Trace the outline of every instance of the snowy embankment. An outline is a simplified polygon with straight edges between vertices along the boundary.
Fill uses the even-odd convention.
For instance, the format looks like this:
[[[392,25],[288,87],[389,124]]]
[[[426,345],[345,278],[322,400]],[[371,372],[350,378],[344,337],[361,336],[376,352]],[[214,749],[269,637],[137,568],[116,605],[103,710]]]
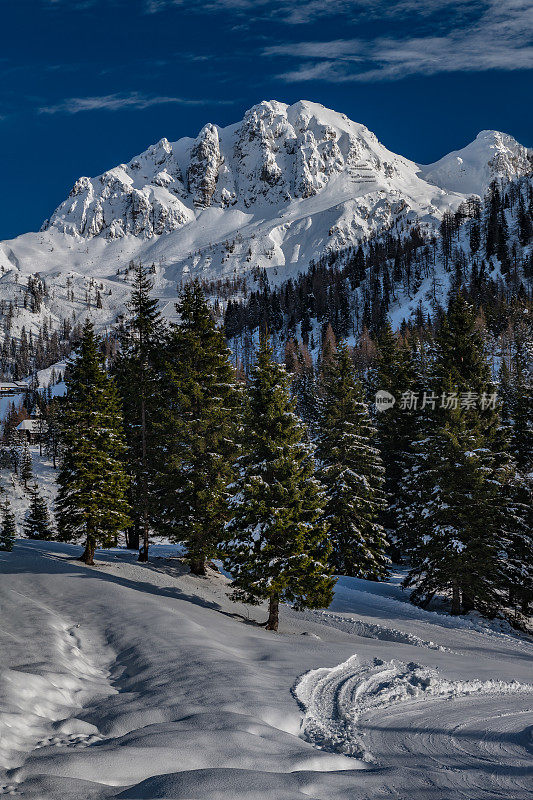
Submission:
[[[420,611],[404,602],[397,581],[377,585],[343,578],[330,611],[300,614],[283,607],[280,634],[270,634],[256,624],[266,613],[228,601],[228,579],[212,571],[207,579],[193,578],[167,548],[155,548],[150,564],[137,564],[134,554],[119,550],[99,553],[100,565],[90,569],[75,560],[79,547],[21,540],[12,553],[0,553],[0,713],[0,793],[37,799],[165,798],[171,800],[295,800],[300,797],[321,800],[393,798],[450,800],[454,798],[525,800],[533,701],[531,671],[533,646],[528,639],[490,630],[472,630],[443,615]]]

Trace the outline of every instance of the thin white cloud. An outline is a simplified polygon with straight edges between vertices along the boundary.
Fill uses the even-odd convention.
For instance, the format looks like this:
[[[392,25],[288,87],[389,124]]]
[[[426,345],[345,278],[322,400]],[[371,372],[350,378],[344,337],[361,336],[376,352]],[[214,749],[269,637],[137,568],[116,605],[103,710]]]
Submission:
[[[533,68],[533,0],[490,0],[476,20],[460,24],[443,34],[398,38],[381,36],[373,39],[348,39],[317,42],[313,41],[277,45],[264,48],[263,55],[272,57],[281,56],[295,58],[300,62],[296,69],[284,72],[279,76],[288,82],[322,80],[336,83],[393,80],[413,75],[430,75],[454,71],[521,70]]]
[[[178,7],[190,12],[203,13],[215,11],[242,12],[255,18],[268,16],[278,22],[296,25],[310,23],[323,17],[342,15],[357,17],[361,15],[375,17],[387,17],[413,12],[423,17],[431,15],[450,6],[466,9],[478,4],[481,0],[205,0],[201,3],[196,0],[144,0],[145,10],[149,13],[156,13],[172,7]]]
[[[100,96],[78,97],[67,98],[59,103],[39,108],[39,113],[48,114],[62,113],[71,114],[101,110],[114,111],[119,111],[127,108],[144,109],[154,106],[166,104],[172,104],[186,106],[196,106],[226,103],[230,101],[213,101],[205,99],[191,99],[168,96],[151,96],[136,92],[118,93]]]

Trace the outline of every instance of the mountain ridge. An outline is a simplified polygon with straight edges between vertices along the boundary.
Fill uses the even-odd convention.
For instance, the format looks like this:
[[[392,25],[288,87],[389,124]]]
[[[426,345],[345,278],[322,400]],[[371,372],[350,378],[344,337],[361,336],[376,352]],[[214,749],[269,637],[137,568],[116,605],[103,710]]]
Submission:
[[[470,193],[442,187],[466,180],[482,194],[491,179],[531,174],[532,152],[501,131],[482,131],[471,144],[429,165],[421,165],[388,150],[367,127],[309,100],[289,105],[275,101],[263,101],[247,111],[241,121],[223,128],[208,122],[195,138],[186,137],[172,143],[164,138],[124,164],[118,165],[93,178],[79,177],[69,195],[38,231],[0,242],[0,299],[10,302],[20,294],[19,277],[38,274],[48,285],[46,307],[51,323],[68,315],[78,318],[90,312],[102,328],[108,327],[124,309],[129,292],[126,270],[131,259],[153,265],[154,292],[165,314],[173,316],[177,285],[195,275],[207,281],[232,280],[265,271],[272,286],[306,271],[310,262],[388,231],[399,237],[408,236],[415,225],[428,237],[437,231],[445,211],[455,211]],[[95,302],[99,291],[101,309]]]
[[[93,178],[80,177],[65,200],[44,223],[39,234],[27,234],[0,244],[0,263],[7,269],[18,266],[22,271],[47,271],[50,260],[62,268],[74,267],[89,275],[96,260],[111,274],[133,258],[173,265],[169,277],[173,283],[192,274],[214,277],[248,271],[258,265],[285,278],[330,248],[339,248],[406,221],[434,227],[447,209],[454,209],[474,187],[482,194],[490,178],[524,174],[531,166],[529,151],[507,134],[482,131],[472,143],[430,165],[420,165],[388,150],[367,127],[314,102],[300,101],[292,105],[266,100],[249,109],[240,122],[223,128],[208,122],[194,139],[186,137],[172,143],[164,138],[137,156]],[[460,192],[448,187],[465,172],[470,176],[469,192]],[[46,257],[49,250],[55,253],[54,260]]]

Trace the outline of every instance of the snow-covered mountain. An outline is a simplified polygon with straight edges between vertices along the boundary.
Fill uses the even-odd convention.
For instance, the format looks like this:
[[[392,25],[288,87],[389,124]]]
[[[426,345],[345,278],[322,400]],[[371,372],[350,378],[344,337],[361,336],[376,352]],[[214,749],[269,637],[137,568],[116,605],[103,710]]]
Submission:
[[[53,315],[82,313],[89,295],[99,290],[103,303],[99,313],[101,324],[112,322],[128,293],[122,274],[131,258],[154,264],[155,290],[172,314],[177,282],[195,274],[208,279],[232,277],[265,267],[273,284],[306,269],[311,259],[354,243],[371,234],[392,228],[400,231],[413,222],[430,227],[437,225],[446,209],[454,209],[470,193],[482,194],[493,177],[521,175],[531,172],[531,153],[506,134],[483,131],[473,143],[429,166],[421,166],[386,149],[366,127],[316,103],[300,102],[290,106],[273,101],[259,103],[248,111],[241,122],[224,128],[208,123],[195,139],[185,138],[173,143],[163,139],[135,158],[94,178],[82,177],[38,233],[30,233],[0,244],[0,298],[9,299],[20,275],[40,272],[51,288],[55,306],[45,305]]]
[[[462,149],[450,153],[431,165],[420,165],[420,174],[426,181],[451,192],[482,195],[487,189],[494,178],[511,178],[532,173],[532,151],[521,145],[510,135],[496,131],[485,130],[480,132],[474,141]]]

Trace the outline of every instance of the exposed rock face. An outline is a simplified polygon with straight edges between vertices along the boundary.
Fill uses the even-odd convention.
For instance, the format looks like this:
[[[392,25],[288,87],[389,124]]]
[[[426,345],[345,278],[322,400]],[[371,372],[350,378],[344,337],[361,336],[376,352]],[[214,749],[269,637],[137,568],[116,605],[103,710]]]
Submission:
[[[208,124],[201,131],[190,153],[190,162],[187,172],[188,190],[192,197],[194,206],[204,208],[210,205],[217,186],[219,170],[224,160],[221,156],[218,130],[214,125]]]

